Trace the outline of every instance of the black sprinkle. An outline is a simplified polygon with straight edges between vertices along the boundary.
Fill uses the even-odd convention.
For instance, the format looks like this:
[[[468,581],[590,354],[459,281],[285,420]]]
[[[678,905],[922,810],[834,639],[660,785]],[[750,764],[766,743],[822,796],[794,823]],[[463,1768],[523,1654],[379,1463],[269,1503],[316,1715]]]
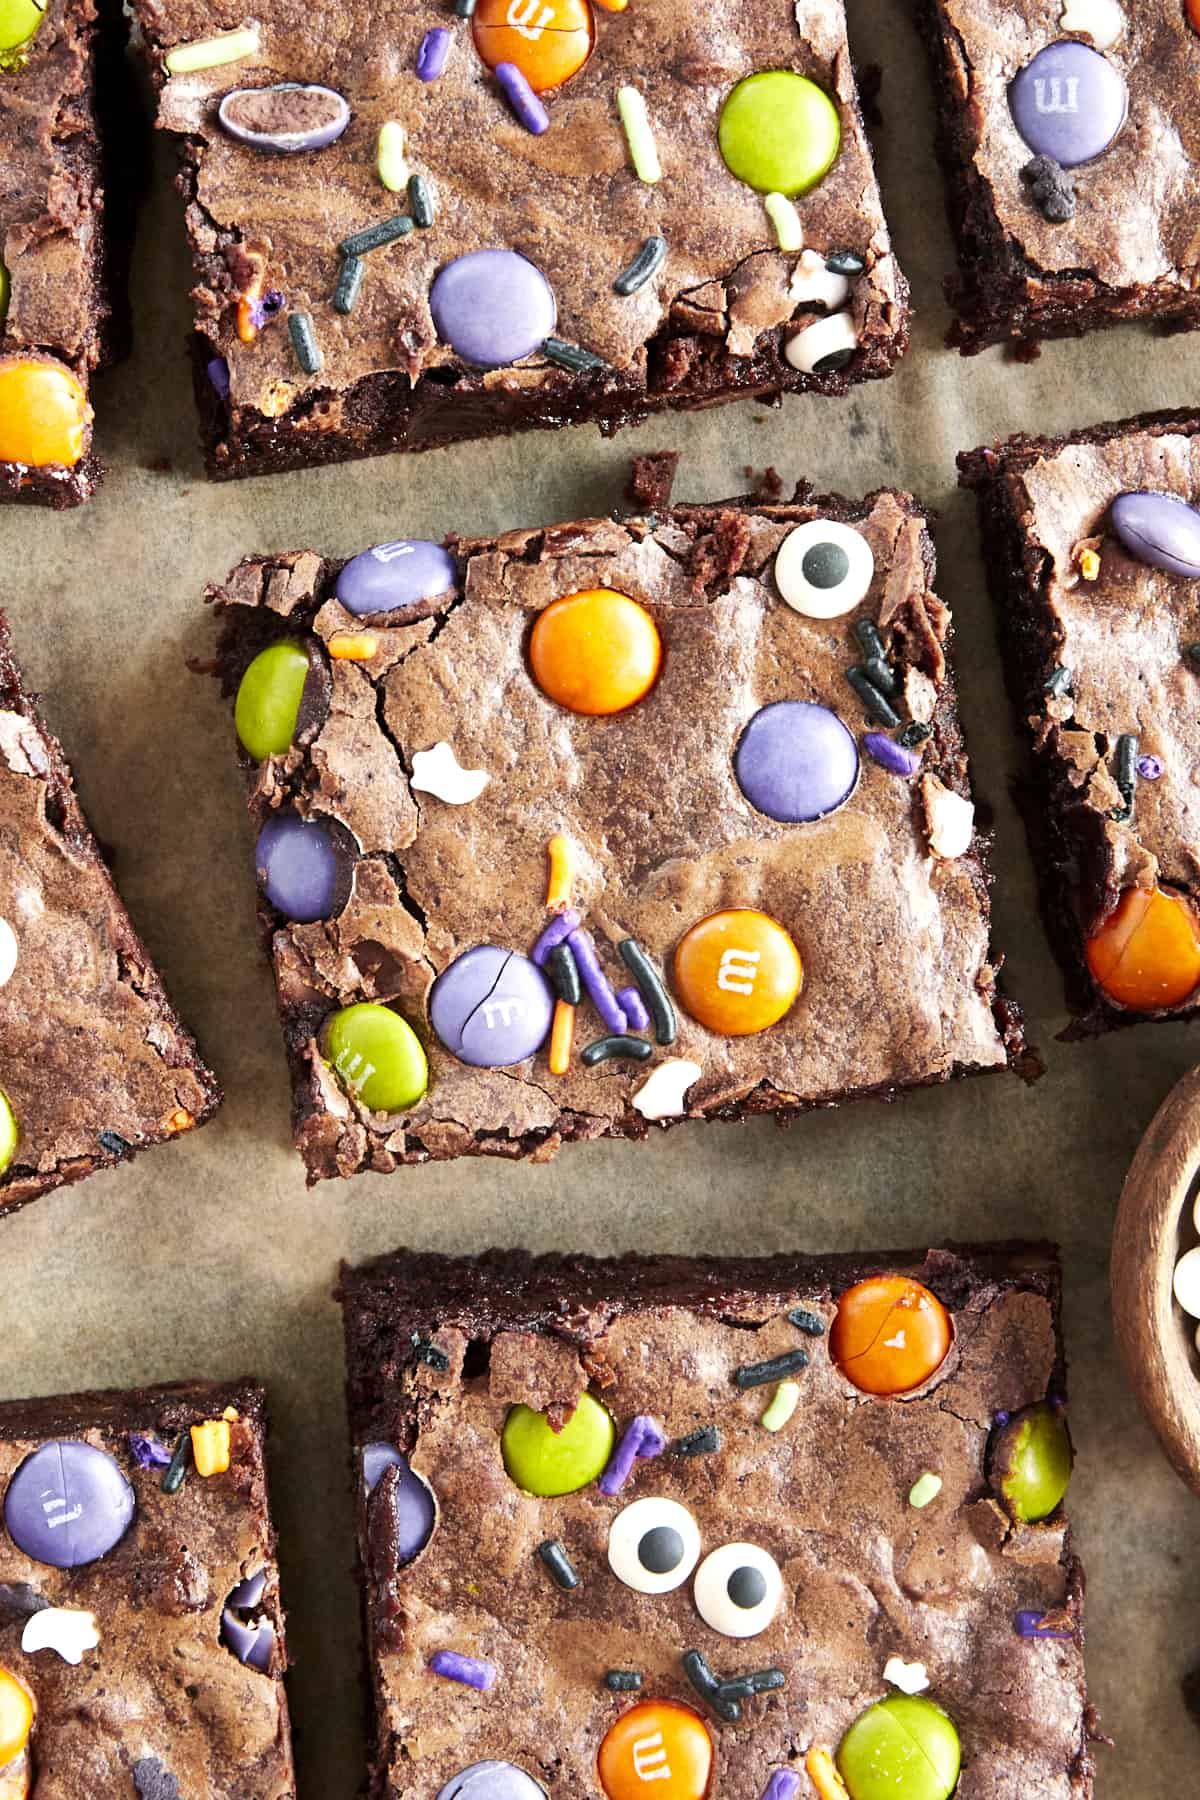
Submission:
[[[50,1601],[29,1583],[12,1583],[2,1582],[0,1586],[0,1624],[16,1621],[22,1621],[49,1607]]]
[[[341,314],[348,314],[352,312],[357,301],[365,274],[365,263],[360,257],[350,256],[343,261],[334,293],[333,302],[334,309]]]
[[[557,1585],[565,1591],[570,1591],[579,1586],[579,1577],[561,1541],[552,1538],[543,1541],[538,1547],[538,1554]]]
[[[735,1370],[733,1377],[735,1385],[742,1389],[748,1389],[778,1381],[796,1373],[806,1367],[809,1361],[808,1353],[802,1349],[795,1349],[759,1363],[744,1365]]]
[[[180,1800],[180,1792],[176,1779],[157,1758],[149,1757],[140,1759],[132,1765],[132,1773],[139,1800]]]
[[[1020,170],[1021,178],[1029,187],[1032,200],[1046,219],[1053,223],[1063,223],[1074,217],[1077,209],[1076,191],[1072,179],[1059,163],[1049,156],[1037,155]]]
[[[917,721],[911,721],[902,729],[898,740],[903,747],[913,748],[933,735],[933,728],[928,724]]]
[[[583,347],[570,343],[553,336],[546,338],[542,346],[543,353],[553,362],[573,372],[582,373],[605,369],[609,367],[605,360],[594,352]]]
[[[305,312],[293,312],[288,315],[288,327],[293,350],[302,369],[307,374],[314,374],[320,371],[323,365],[323,356],[317,343],[311,314]]]
[[[638,1061],[645,1061],[652,1055],[653,1045],[646,1039],[624,1034],[613,1034],[594,1041],[581,1052],[581,1061],[587,1066],[593,1066],[612,1058],[628,1058]]]
[[[1138,738],[1131,734],[1122,734],[1117,738],[1116,753],[1116,784],[1121,794],[1123,804],[1119,807],[1110,809],[1108,817],[1115,822],[1126,823],[1133,817],[1137,776]]]
[[[447,1353],[428,1340],[421,1338],[419,1334],[413,1333],[411,1339],[417,1360],[439,1373],[445,1373],[450,1368],[450,1359]]]
[[[346,238],[338,244],[338,250],[343,257],[359,257],[409,234],[414,228],[414,218],[405,214],[393,216]]]
[[[1060,664],[1054,668],[1044,684],[1044,691],[1056,698],[1062,697],[1070,692],[1073,678],[1071,670],[1065,666]]]
[[[848,349],[840,349],[818,360],[814,365],[812,370],[813,374],[821,375],[838,371],[848,365],[855,351]]]
[[[98,1135],[98,1140],[102,1148],[111,1155],[122,1157],[131,1149],[131,1145],[120,1134],[110,1130],[103,1130]]]
[[[618,952],[630,970],[641,993],[654,1026],[657,1043],[668,1046],[675,1041],[677,1034],[677,1019],[671,1000],[654,964],[635,939],[628,938],[618,943]]]
[[[876,659],[886,662],[886,650],[877,627],[874,622],[866,618],[860,618],[853,623],[854,634],[866,659]]]
[[[737,1699],[723,1694],[720,1685],[711,1668],[700,1651],[693,1649],[684,1652],[681,1660],[684,1671],[692,1685],[722,1719],[731,1723],[735,1722],[741,1717],[741,1705]]]
[[[582,998],[582,985],[576,958],[569,944],[563,942],[553,947],[549,954],[549,969],[557,997],[569,1005],[578,1006]]]
[[[613,1692],[636,1692],[642,1688],[642,1676],[640,1672],[631,1670],[609,1669],[604,1676],[604,1685]]]
[[[852,276],[862,273],[865,268],[865,260],[853,251],[839,251],[831,254],[825,258],[826,269],[844,276]]]
[[[796,1307],[788,1312],[787,1317],[789,1323],[805,1334],[814,1337],[824,1336],[825,1330],[825,1322],[820,1316],[803,1307]]]
[[[170,1462],[162,1477],[161,1490],[168,1495],[174,1495],[182,1488],[192,1456],[192,1447],[190,1431],[184,1428],[178,1441]]]
[[[1194,661],[1200,663],[1200,642],[1193,642],[1185,646],[1185,654]]]
[[[890,728],[897,728],[901,723],[901,719],[886,697],[870,680],[862,668],[855,666],[846,671],[847,679],[872,717]]]
[[[646,239],[637,255],[615,279],[613,284],[614,292],[623,297],[629,297],[648,282],[661,266],[667,256],[667,240],[659,234]]]
[[[433,225],[435,214],[432,188],[426,177],[418,172],[409,177],[408,194],[410,210],[415,225],[419,228],[427,228]]]
[[[899,678],[891,667],[884,659],[871,657],[863,665],[864,673],[873,686],[886,696],[893,697],[898,693],[900,686]]]
[[[454,11],[458,17],[468,19],[472,17],[476,9],[476,0],[455,0]]]
[[[775,1691],[786,1686],[787,1677],[781,1669],[768,1668],[720,1681],[721,1694],[737,1700],[745,1699],[764,1692]]]
[[[671,1447],[674,1454],[686,1457],[690,1457],[718,1452],[721,1447],[721,1440],[718,1428],[710,1424],[676,1440]]]

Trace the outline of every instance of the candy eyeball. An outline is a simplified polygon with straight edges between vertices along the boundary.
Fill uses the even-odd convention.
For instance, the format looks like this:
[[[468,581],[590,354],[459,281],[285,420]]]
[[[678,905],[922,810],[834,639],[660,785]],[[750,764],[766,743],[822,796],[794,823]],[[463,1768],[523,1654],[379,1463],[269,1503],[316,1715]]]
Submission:
[[[693,1590],[694,1602],[705,1623],[725,1637],[746,1638],[758,1635],[770,1625],[776,1615],[784,1589],[779,1566],[767,1552],[750,1543],[730,1543],[708,1554],[697,1571]]]
[[[803,615],[818,619],[831,619],[847,613],[868,595],[874,573],[874,557],[868,541],[860,532],[835,520],[814,519],[792,530],[779,548],[774,567],[776,583],[784,602]]]
[[[686,1508],[671,1499],[647,1496],[628,1505],[614,1519],[609,1531],[608,1558],[612,1570],[625,1585],[643,1594],[665,1594],[686,1582],[699,1558],[701,1545],[698,1526]]]

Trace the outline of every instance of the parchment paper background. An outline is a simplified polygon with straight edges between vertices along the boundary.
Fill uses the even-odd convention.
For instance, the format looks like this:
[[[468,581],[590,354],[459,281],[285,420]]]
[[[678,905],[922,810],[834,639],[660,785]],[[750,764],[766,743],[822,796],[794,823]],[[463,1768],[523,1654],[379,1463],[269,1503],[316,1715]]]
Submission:
[[[219,487],[202,479],[184,355],[189,275],[168,156],[156,157],[135,272],[136,357],[95,384],[99,444],[112,472],[95,503],[70,515],[8,509],[0,518],[0,596],[12,615],[19,652],[76,769],[80,792],[136,921],[230,1096],[205,1130],[0,1221],[0,1395],[255,1370],[272,1390],[274,1498],[294,1666],[291,1688],[302,1800],[351,1800],[363,1771],[339,1314],[329,1297],[336,1264],[406,1243],[460,1252],[497,1244],[603,1251],[826,1249],[1052,1233],[1065,1250],[1073,1428],[1080,1456],[1070,1501],[1090,1579],[1089,1664],[1094,1697],[1118,1748],[1100,1754],[1102,1800],[1178,1800],[1197,1791],[1200,1733],[1179,1698],[1179,1676],[1200,1657],[1200,1509],[1165,1465],[1135,1411],[1114,1356],[1105,1267],[1115,1199],[1139,1134],[1198,1048],[1183,1026],[1143,1026],[1094,1045],[1061,1046],[1062,992],[1036,917],[1030,860],[1007,790],[1017,755],[983,584],[972,504],[955,490],[954,452],[1019,429],[1055,431],[1200,397],[1200,338],[1159,339],[1132,329],[1048,347],[1036,366],[1014,366],[995,351],[966,363],[944,349],[940,277],[952,262],[931,146],[932,107],[917,36],[898,0],[850,0],[856,56],[883,64],[885,128],[876,136],[885,203],[920,314],[912,350],[897,376],[842,403],[794,398],[774,413],[750,403],[662,421],[608,443],[590,428]],[[854,494],[900,482],[940,509],[940,590],[956,611],[959,676],[978,793],[995,810],[996,935],[1049,1073],[1033,1091],[1004,1076],[809,1118],[793,1128],[690,1126],[641,1148],[621,1144],[576,1148],[545,1169],[470,1161],[306,1189],[288,1141],[285,1073],[269,977],[254,942],[252,850],[228,718],[214,685],[184,667],[212,641],[200,589],[248,551],[310,546],[343,556],[389,536],[481,532],[605,511],[620,497],[630,452],[663,445],[685,451],[677,494],[697,501],[743,490],[747,464]]]

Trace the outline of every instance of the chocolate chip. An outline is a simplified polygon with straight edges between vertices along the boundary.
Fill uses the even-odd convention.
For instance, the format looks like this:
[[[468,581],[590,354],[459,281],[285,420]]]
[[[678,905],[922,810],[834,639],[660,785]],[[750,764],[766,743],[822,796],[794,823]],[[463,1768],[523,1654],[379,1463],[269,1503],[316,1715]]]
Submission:
[[[1077,205],[1076,192],[1070,176],[1053,158],[1039,154],[1021,169],[1021,178],[1030,188],[1032,199],[1047,220],[1054,223],[1066,222],[1075,216]]]
[[[180,1793],[176,1780],[157,1758],[144,1758],[133,1764],[133,1778],[140,1800],[180,1800]]]

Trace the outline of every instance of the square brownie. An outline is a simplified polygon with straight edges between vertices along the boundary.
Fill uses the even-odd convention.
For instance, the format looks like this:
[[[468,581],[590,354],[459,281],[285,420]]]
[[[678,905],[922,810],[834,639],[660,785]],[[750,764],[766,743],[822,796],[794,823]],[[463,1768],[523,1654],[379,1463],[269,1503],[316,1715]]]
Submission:
[[[265,1402],[262,1387],[245,1379],[234,1383],[198,1383],[0,1403],[0,1722],[0,1792],[9,1800],[76,1800],[89,1793],[111,1800],[200,1800],[293,1800],[295,1792],[284,1684],[284,1629],[265,1471]]]
[[[909,496],[886,490],[856,504],[801,489],[790,503],[738,501],[435,544],[401,539],[340,564],[310,551],[247,559],[211,594],[224,618],[219,665],[231,690],[258,843],[262,930],[270,948],[292,1077],[295,1136],[311,1180],[470,1153],[547,1158],[563,1140],[645,1135],[652,1120],[796,1112],[1005,1066],[1023,1051],[1019,1020],[996,989],[984,864],[947,657],[951,615],[933,590],[934,553],[923,513]]]
[[[1195,747],[1200,708],[1200,418],[1176,411],[1105,425],[1058,439],[1020,437],[960,457],[963,480],[977,495],[1009,686],[1033,755],[1024,808],[1049,933],[1066,976],[1075,1034],[1145,1018],[1177,1017],[1195,1012],[1200,992],[1200,837],[1194,802]]]
[[[629,1800],[650,1779],[658,1800],[700,1800],[706,1790],[752,1796],[921,1794],[925,1800],[1082,1800],[1094,1790],[1082,1650],[1083,1579],[1061,1503],[1070,1472],[1056,1254],[1043,1244],[822,1257],[592,1259],[495,1251],[467,1260],[400,1251],[342,1274],[364,1612],[375,1717],[369,1795],[534,1800],[541,1794]]]
[[[908,290],[893,256],[865,135],[841,5],[818,0],[731,0],[716,35],[707,16],[685,0],[637,0],[625,10],[604,0],[485,0],[436,16],[416,0],[391,0],[351,30],[339,0],[301,7],[293,0],[262,0],[247,28],[214,34],[213,13],[193,0],[134,0],[159,94],[159,125],[179,139],[188,226],[196,269],[194,369],[210,473],[234,477],[582,420],[610,431],[655,409],[809,388],[842,395],[854,381],[887,374],[907,344]]]
[[[139,1148],[173,1138],[209,1117],[222,1096],[170,1001],[122,903],[77,799],[63,751],[41,718],[14,659],[7,622],[0,612],[0,1216],[54,1187],[120,1161]]]
[[[129,99],[123,69],[126,29],[120,0],[10,0],[0,19],[0,501],[25,501],[62,508],[88,499],[102,468],[92,449],[92,411],[88,398],[89,375],[127,348],[128,322],[124,289],[132,210],[131,171],[115,167],[129,129]]]
[[[939,153],[947,181],[949,214],[957,240],[959,273],[946,284],[957,318],[950,341],[968,355],[1000,341],[1023,346],[1133,319],[1164,320],[1179,328],[1200,324],[1200,299],[1195,280],[1195,220],[1200,197],[1200,117],[1192,100],[1200,70],[1200,15],[1182,2],[1156,7],[1104,0],[923,0],[922,10],[935,72]]]

